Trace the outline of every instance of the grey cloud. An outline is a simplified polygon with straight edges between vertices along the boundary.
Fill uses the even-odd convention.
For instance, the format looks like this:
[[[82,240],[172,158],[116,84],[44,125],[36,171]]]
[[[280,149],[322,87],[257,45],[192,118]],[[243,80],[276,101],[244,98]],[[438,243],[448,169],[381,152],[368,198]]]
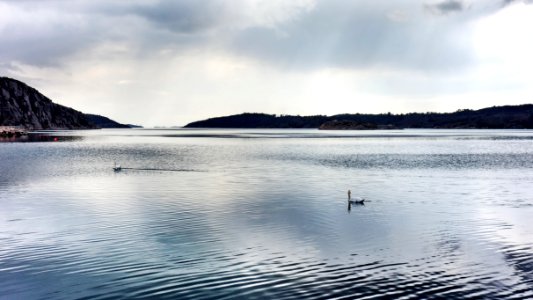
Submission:
[[[503,0],[502,2],[502,6],[506,6],[514,3],[519,3],[519,2],[527,4],[532,4],[533,2],[533,0]]]
[[[331,66],[345,68],[383,67],[433,71],[442,70],[451,70],[467,66],[471,61],[471,55],[468,44],[460,43],[454,40],[460,33],[461,22],[456,23],[452,20],[440,24],[432,28],[424,28],[427,21],[423,16],[412,22],[392,22],[387,19],[385,10],[346,4],[342,1],[329,1],[320,3],[315,9],[299,19],[279,28],[251,28],[239,34],[235,40],[234,51],[280,64],[287,68],[301,69]]]
[[[203,2],[197,1],[160,1],[155,4],[148,6],[141,6],[133,7],[129,12],[146,19],[154,23],[167,29],[178,33],[193,34],[212,29],[224,21],[225,17],[228,13],[225,6],[221,2],[208,0]]]
[[[327,67],[358,68],[375,67],[435,71],[452,70],[468,66],[472,61],[468,40],[463,35],[462,25],[486,12],[471,11],[458,17],[442,18],[431,26],[427,26],[435,17],[416,12],[420,7],[418,1],[404,0],[393,3],[384,0],[364,1],[321,0],[310,10],[302,11],[292,17],[270,26],[254,23],[244,26],[236,25],[243,9],[238,3],[219,0],[137,1],[80,1],[43,0],[0,1],[17,7],[29,4],[36,13],[53,9],[58,16],[43,28],[23,27],[16,23],[0,30],[0,63],[19,61],[35,65],[58,65],[74,55],[104,43],[124,41],[131,45],[129,55],[143,57],[161,49],[171,49],[173,53],[196,48],[228,52],[234,55],[242,55],[287,69],[313,69]],[[461,1],[449,0],[430,6],[442,13],[465,10]],[[393,22],[388,18],[389,12],[397,9],[403,11],[411,11],[412,18],[405,22]],[[19,28],[20,32],[12,31],[8,28]]]
[[[33,27],[35,34],[28,32],[24,32],[25,28],[10,28],[1,32],[0,43],[0,61],[5,62],[10,62],[17,61],[27,64],[45,66],[56,66],[60,65],[63,59],[75,53],[80,49],[87,47],[94,43],[94,36],[88,33],[86,29],[72,27],[54,26],[47,28],[42,28],[38,30]]]
[[[442,2],[434,4],[425,4],[424,7],[426,10],[432,13],[439,15],[446,15],[450,13],[453,13],[463,11],[465,7],[462,1],[454,0],[447,0]]]
[[[197,28],[209,26],[201,23],[200,5],[192,4],[188,7],[176,4],[168,6],[169,1],[162,1],[158,9],[139,1],[117,2],[95,0],[91,1],[33,0],[14,1],[8,0],[0,0],[0,4],[7,3],[10,8],[17,9],[18,13],[28,13],[27,18],[18,23],[0,27],[0,62],[6,63],[15,62],[38,66],[48,66],[59,67],[70,59],[83,52],[90,53],[92,49],[103,44],[121,42],[128,43],[131,47],[128,54],[135,56],[143,56],[142,51],[146,51],[144,57],[162,47],[166,48],[174,44],[178,44],[182,47],[199,43],[195,36],[177,38],[161,32],[158,28],[167,26],[164,22],[174,22],[169,24],[167,29],[184,32],[188,31],[192,34],[196,32]],[[149,27],[138,19],[159,23]],[[31,18],[39,19],[42,24],[31,22]],[[165,16],[164,11],[168,12]]]

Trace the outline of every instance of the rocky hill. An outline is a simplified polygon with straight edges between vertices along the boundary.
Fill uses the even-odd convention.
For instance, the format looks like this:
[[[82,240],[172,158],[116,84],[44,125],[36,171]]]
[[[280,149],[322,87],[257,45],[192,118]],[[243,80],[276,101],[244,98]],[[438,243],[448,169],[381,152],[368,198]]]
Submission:
[[[129,126],[123,125],[104,117],[91,115],[87,115],[77,110],[54,103],[48,98],[35,89],[17,80],[5,77],[0,77],[0,126],[22,126],[29,130],[54,129],[82,129],[105,128],[108,126],[115,128],[124,128]],[[97,122],[94,120],[101,120],[105,118],[105,122]]]

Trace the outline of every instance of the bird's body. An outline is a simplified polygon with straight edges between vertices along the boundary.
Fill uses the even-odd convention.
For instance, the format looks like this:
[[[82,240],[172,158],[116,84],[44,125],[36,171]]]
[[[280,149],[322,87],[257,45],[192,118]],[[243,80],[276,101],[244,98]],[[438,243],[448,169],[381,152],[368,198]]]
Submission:
[[[348,200],[348,202],[352,204],[364,204],[365,199],[361,197],[354,197]]]

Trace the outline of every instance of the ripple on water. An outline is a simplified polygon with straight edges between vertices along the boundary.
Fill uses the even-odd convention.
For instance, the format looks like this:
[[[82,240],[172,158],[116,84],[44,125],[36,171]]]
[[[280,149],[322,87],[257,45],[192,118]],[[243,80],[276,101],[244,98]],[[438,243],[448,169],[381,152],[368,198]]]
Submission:
[[[533,233],[531,229],[531,139],[478,138],[422,137],[387,140],[377,137],[342,139],[275,139],[280,134],[257,133],[270,138],[238,139],[131,137],[95,139],[90,138],[57,144],[15,144],[1,147],[0,176],[0,295],[17,299],[112,299],[123,298],[214,299],[257,298],[280,299],[368,299],[382,298],[407,299],[463,299],[468,298],[525,299],[533,297]],[[349,188],[370,200],[365,206],[354,206],[348,212],[345,192]],[[109,169],[115,159],[123,165],[141,169],[115,174]],[[193,169],[207,172],[159,172],[153,169]]]

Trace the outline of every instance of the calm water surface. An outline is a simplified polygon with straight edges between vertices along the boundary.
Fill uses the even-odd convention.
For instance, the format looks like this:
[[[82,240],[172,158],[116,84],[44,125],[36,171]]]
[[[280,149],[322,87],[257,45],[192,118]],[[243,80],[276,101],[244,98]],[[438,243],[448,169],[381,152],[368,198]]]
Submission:
[[[214,299],[257,298],[280,299],[401,299],[458,298],[533,299],[533,131],[429,130],[327,132],[312,130],[101,130],[94,131],[54,132],[32,135],[26,141],[0,143],[0,299],[108,299],[129,298]],[[354,196],[367,197],[368,203],[347,208],[346,193],[349,188]],[[116,173],[111,169],[115,160],[128,169]]]

